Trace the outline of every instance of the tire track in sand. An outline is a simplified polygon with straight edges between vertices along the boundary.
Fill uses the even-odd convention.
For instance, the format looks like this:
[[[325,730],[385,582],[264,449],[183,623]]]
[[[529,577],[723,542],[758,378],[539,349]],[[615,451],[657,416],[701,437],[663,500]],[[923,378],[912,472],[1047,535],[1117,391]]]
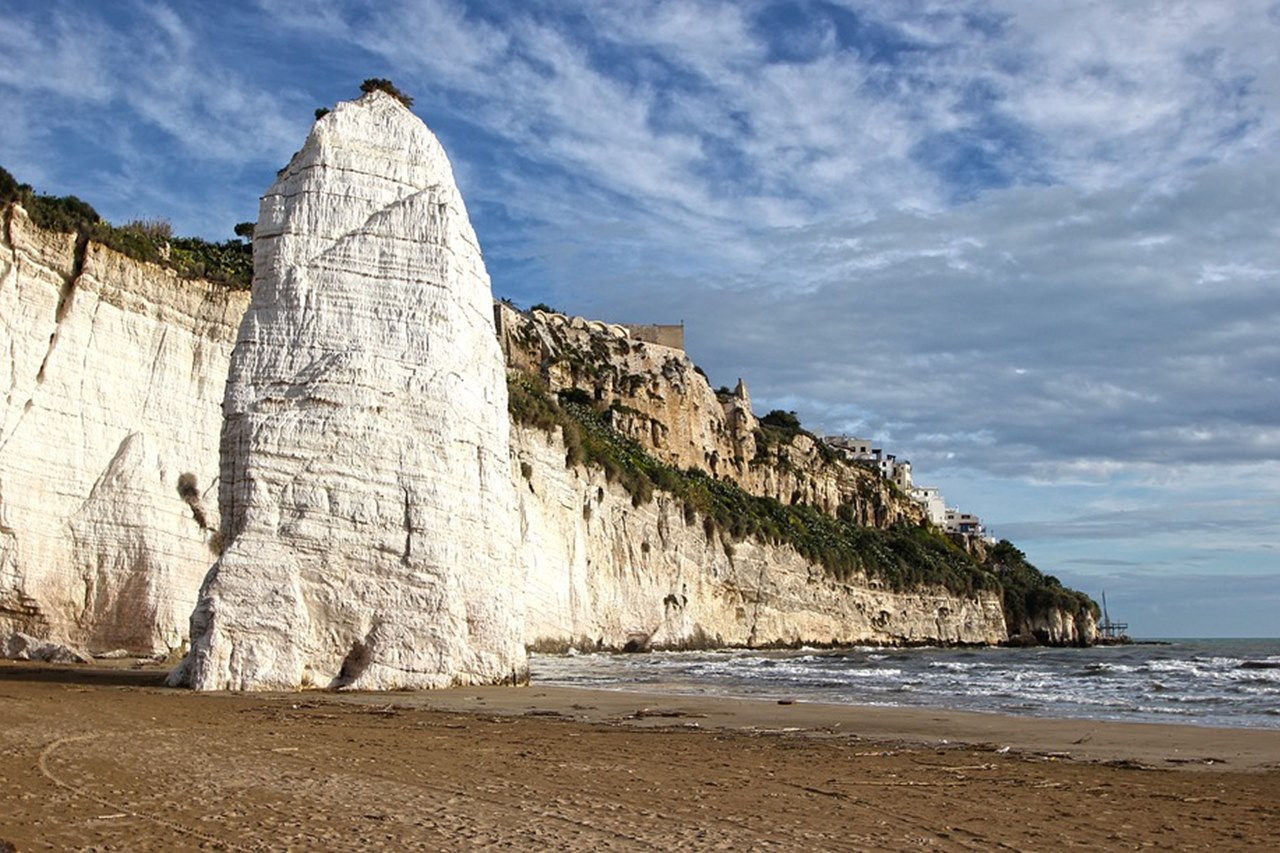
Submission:
[[[187,836],[227,850],[249,851],[262,848],[257,846],[250,848],[234,844],[165,818],[137,811],[118,802],[91,792],[87,787],[71,783],[61,778],[50,769],[49,760],[55,751],[68,744],[98,740],[99,733],[57,738],[42,749],[37,760],[37,767],[41,774],[55,785],[78,797],[88,799],[116,812],[155,824],[180,835]],[[163,729],[130,734],[160,734]]]

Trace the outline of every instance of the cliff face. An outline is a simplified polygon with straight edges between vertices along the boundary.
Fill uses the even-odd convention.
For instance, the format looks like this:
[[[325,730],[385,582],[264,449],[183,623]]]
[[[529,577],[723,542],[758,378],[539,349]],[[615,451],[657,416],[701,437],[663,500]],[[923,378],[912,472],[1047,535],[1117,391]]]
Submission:
[[[5,448],[0,455],[1,631],[20,630],[103,651],[123,646],[137,653],[163,652],[181,643],[219,525],[213,465],[232,339],[248,295],[199,281],[185,281],[92,244],[77,250],[75,237],[33,230],[19,208],[5,234],[2,282],[12,387],[6,399]],[[896,593],[860,575],[840,580],[789,548],[709,529],[662,491],[640,507],[597,467],[564,464],[565,446],[538,428],[511,427],[511,474],[518,498],[518,551],[526,609],[522,636],[537,647],[624,647],[629,641],[663,647],[869,642],[999,642],[1005,639],[999,596],[988,591],[965,597],[940,589]],[[717,397],[681,351],[632,340],[605,353],[598,340],[607,327],[583,324],[574,331],[597,362],[560,388],[594,388],[581,375],[629,376],[634,389],[612,410],[617,428],[676,465],[719,470],[755,493],[789,500],[797,489],[873,524],[903,519],[888,486],[856,468],[831,466],[805,436],[761,450],[756,443],[758,426],[744,388],[731,398]],[[336,680],[356,643],[372,633],[340,612],[365,593],[334,586],[324,604],[271,612],[329,627],[337,641],[324,666],[301,667],[311,681]],[[332,489],[342,478],[326,468],[324,492],[290,474],[284,494],[293,502],[268,511],[267,520],[304,537],[317,535],[315,499],[322,494],[328,506],[355,505]],[[333,384],[253,379],[251,384],[327,410]],[[385,527],[381,551],[398,561],[415,536],[405,533],[403,491]],[[284,475],[245,477],[232,461],[225,479],[229,504]],[[213,582],[197,616],[199,645],[210,639],[209,615],[234,609],[214,594],[220,582]],[[1044,637],[1074,643],[1073,616],[1044,614]],[[519,317],[501,323],[512,367],[529,367],[531,346],[510,347]],[[251,523],[252,509],[242,505],[225,518],[229,544]],[[254,581],[249,587],[266,600],[296,585]],[[267,339],[262,318],[245,320],[246,341]],[[292,297],[260,289],[266,314]],[[368,523],[387,501],[362,502]],[[254,408],[235,396],[241,420]],[[319,350],[298,344],[293,358]],[[295,435],[303,418],[294,414],[288,427]],[[60,323],[57,304],[71,291]],[[551,359],[553,377],[566,361]],[[284,405],[273,398],[256,409]]]
[[[98,651],[167,652],[191,636],[192,652],[173,680],[200,688],[407,687],[517,680],[524,674],[524,646],[605,648],[824,643],[996,643],[1013,634],[1053,643],[1090,642],[1095,628],[1087,600],[1037,571],[1008,543],[973,550],[986,572],[921,528],[922,510],[877,474],[839,458],[805,433],[767,428],[754,416],[746,387],[716,393],[681,350],[633,339],[620,327],[498,305],[496,338],[488,278],[444,153],[430,132],[391,98],[377,92],[328,114],[264,199],[257,233],[254,296],[187,279],[76,237],[34,229],[20,206],[8,211],[0,251],[0,376],[8,378],[0,434],[0,637],[16,631]],[[508,421],[503,351],[514,376],[535,375],[614,455],[578,456],[555,429]]]
[[[308,686],[392,689],[523,680],[526,672],[516,554],[515,496],[510,470],[505,370],[492,326],[492,296],[477,243],[444,151],[428,129],[394,98],[377,90],[318,119],[306,144],[263,198],[256,232],[254,294],[233,352],[224,406],[220,503],[226,549],[209,574],[192,621],[192,652],[172,681],[203,689],[285,689]]]
[[[521,544],[527,602],[526,639],[536,648],[668,648],[826,643],[999,643],[1006,637],[998,592],[960,596],[939,587],[896,593],[861,575],[838,582],[825,570],[783,545],[766,545],[752,538],[732,542],[720,531],[708,529],[699,517],[687,517],[678,500],[660,492],[641,505],[596,467],[565,467],[565,447],[557,435],[529,427],[513,431],[513,455],[519,495]]]
[[[124,647],[138,653],[163,653],[182,644],[196,590],[211,561],[210,540],[218,521],[213,487],[217,476],[217,441],[227,360],[246,296],[206,282],[181,280],[167,270],[133,261],[97,244],[34,228],[20,206],[6,209],[0,256],[0,378],[6,388],[0,415],[0,635],[17,630],[103,651]]]
[[[695,468],[734,482],[751,494],[772,498],[786,504],[809,504],[827,513],[873,528],[924,522],[924,511],[875,472],[837,457],[806,434],[780,435],[763,428],[752,410],[749,394],[743,382],[729,395],[715,393],[706,378],[681,350],[633,339],[621,327],[537,310],[526,315],[501,304],[497,310],[500,335],[509,366],[542,376],[554,393],[573,388],[608,411],[611,426],[662,460],[680,469]]]

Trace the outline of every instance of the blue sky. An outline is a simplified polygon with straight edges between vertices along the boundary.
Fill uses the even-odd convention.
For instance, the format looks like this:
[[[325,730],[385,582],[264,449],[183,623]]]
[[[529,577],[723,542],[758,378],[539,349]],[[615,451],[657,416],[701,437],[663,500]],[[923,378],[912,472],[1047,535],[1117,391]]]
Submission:
[[[1098,597],[1145,636],[1275,636],[1280,633],[1280,132],[1280,3],[1274,0],[898,2],[460,2],[421,0],[186,3],[7,0],[0,25],[0,164],[44,192],[79,194],[110,219],[167,218],[178,232],[225,240],[306,136],[315,108],[355,96],[364,77],[394,79],[449,150],[499,296],[615,321],[685,322],[689,353],[718,386],[746,378],[758,409],[792,408],[812,430],[872,437],[914,464],[916,477],[1018,544],[1039,567]]]

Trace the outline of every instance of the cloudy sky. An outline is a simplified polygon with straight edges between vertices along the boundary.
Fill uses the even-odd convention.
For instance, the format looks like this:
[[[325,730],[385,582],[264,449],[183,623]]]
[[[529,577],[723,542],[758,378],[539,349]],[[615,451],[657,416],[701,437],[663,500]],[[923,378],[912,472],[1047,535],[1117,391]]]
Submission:
[[[496,295],[614,321],[685,322],[689,353],[718,386],[746,378],[758,410],[793,409],[811,430],[871,437],[914,464],[917,483],[932,484],[1066,582],[1107,600],[1143,636],[1280,636],[1280,3],[1275,0],[1067,0],[755,2],[328,0],[196,3],[7,0],[0,18],[0,164],[41,191],[82,196],[109,219],[168,218],[177,232],[225,240],[237,222],[256,218],[256,200],[307,134],[315,108],[353,97],[367,76],[394,79],[449,150],[488,260]]]

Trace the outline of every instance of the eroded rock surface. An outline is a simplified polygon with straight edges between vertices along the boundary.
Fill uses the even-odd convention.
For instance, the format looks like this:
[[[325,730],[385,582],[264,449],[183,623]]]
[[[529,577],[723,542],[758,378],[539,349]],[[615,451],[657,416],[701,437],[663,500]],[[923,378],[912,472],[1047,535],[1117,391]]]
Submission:
[[[376,91],[319,119],[306,143],[263,199],[256,231],[254,294],[233,354],[224,407],[219,502],[225,551],[209,573],[192,620],[192,651],[171,681],[203,689],[286,689],[312,685],[386,690],[525,679],[514,485],[511,480],[504,363],[494,334],[491,290],[475,237],[444,151],[426,126],[392,97]]]
[[[500,335],[509,366],[540,376],[554,392],[576,389],[606,407],[609,425],[663,461],[680,469],[694,468],[734,482],[748,492],[789,504],[804,503],[865,526],[882,528],[900,524],[920,524],[924,519],[924,509],[897,491],[875,471],[837,458],[809,436],[801,433],[787,440],[770,441],[753,411],[747,385],[740,379],[734,392],[719,394],[682,350],[639,340],[607,324],[538,311],[523,314],[505,305],[499,305]]]
[[[34,227],[22,207],[5,209],[0,250],[0,633],[24,632],[97,652],[122,647],[138,654],[162,654],[182,644],[196,593],[213,557],[209,546],[216,524],[216,457],[227,363],[247,296],[206,281],[185,280],[158,266],[134,261],[98,244]]]
[[[770,545],[751,538],[733,542],[722,532],[708,532],[699,517],[687,519],[678,499],[656,491],[653,500],[639,506],[598,468],[564,465],[565,448],[558,435],[524,427],[514,431],[523,543],[521,557],[526,566],[527,640],[533,647],[549,651],[600,648],[621,650],[634,641],[640,647],[669,648],[819,644],[995,644],[1006,639],[1000,595],[990,590],[965,596],[934,586],[898,593],[863,575],[842,582],[786,545]]]
[[[92,658],[84,651],[62,644],[40,639],[20,632],[14,632],[8,636],[0,647],[1,656],[15,660],[24,660],[54,663],[73,663],[86,664],[92,662]]]

